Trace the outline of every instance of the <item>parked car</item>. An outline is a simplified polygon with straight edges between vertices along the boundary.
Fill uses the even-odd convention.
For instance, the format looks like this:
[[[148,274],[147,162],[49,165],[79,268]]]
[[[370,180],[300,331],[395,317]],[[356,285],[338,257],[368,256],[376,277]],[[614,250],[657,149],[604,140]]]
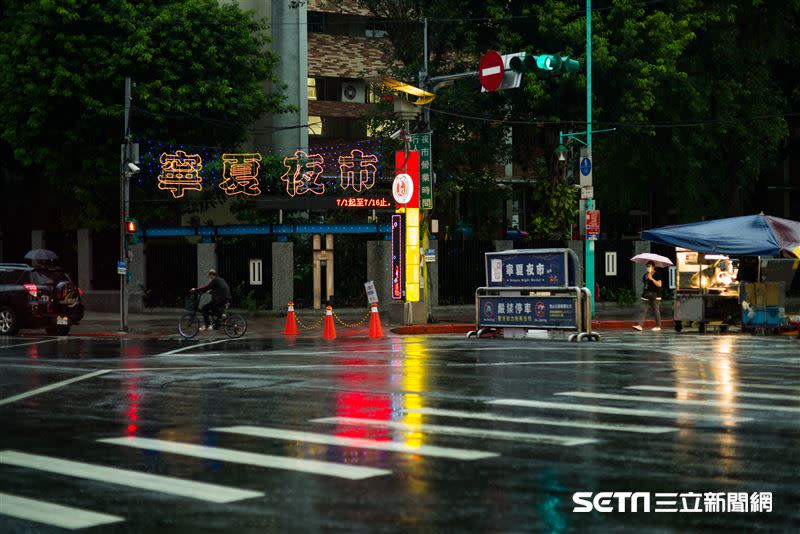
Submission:
[[[81,298],[82,291],[72,282],[67,274],[59,268],[49,267],[33,267],[26,264],[0,263],[0,335],[15,335],[20,328],[44,328],[48,334],[64,335],[68,334],[72,325],[78,324],[83,317],[84,310]]]

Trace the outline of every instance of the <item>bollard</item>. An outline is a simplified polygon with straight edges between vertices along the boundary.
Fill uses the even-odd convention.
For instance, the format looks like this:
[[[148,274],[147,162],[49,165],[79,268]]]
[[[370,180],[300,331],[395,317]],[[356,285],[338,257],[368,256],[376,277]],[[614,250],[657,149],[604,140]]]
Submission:
[[[285,326],[283,333],[285,335],[298,335],[296,319],[294,310],[293,301],[288,301],[288,311],[286,319]]]
[[[371,312],[369,334],[369,338],[382,338],[383,336],[382,328],[378,311],[377,304],[373,303],[371,306]]]
[[[333,340],[331,339],[336,339],[336,333],[333,319],[332,308],[331,306],[326,306],[326,312],[323,330],[323,338]]]

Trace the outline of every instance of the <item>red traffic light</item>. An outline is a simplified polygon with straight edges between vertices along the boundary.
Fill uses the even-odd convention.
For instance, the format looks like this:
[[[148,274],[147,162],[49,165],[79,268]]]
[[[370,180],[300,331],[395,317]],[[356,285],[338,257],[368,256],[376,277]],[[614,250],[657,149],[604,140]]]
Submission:
[[[127,233],[135,234],[137,232],[138,228],[138,224],[136,220],[134,219],[128,219],[125,224],[125,228]]]

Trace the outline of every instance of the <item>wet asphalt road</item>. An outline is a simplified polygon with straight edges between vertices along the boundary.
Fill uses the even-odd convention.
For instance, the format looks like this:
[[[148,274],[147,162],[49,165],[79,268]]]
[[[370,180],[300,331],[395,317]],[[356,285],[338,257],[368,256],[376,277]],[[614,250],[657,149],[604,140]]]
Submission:
[[[203,337],[188,342],[175,339],[0,338],[0,532],[58,532],[57,524],[104,532],[573,532],[797,531],[800,523],[800,343],[795,339],[645,332],[610,334],[601,343],[576,345],[560,340],[467,340],[457,335],[333,341]],[[573,492],[772,493],[772,512],[626,513],[573,513]]]

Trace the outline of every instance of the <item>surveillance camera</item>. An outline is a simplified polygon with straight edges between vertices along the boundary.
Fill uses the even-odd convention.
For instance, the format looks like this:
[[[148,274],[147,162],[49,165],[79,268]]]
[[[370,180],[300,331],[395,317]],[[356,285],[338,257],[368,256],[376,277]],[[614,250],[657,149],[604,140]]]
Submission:
[[[402,129],[400,129],[391,134],[390,138],[394,140],[396,140],[400,138],[403,134],[404,133]]]
[[[133,173],[137,173],[142,169],[135,164],[131,162],[129,162],[128,165],[129,170]]]

